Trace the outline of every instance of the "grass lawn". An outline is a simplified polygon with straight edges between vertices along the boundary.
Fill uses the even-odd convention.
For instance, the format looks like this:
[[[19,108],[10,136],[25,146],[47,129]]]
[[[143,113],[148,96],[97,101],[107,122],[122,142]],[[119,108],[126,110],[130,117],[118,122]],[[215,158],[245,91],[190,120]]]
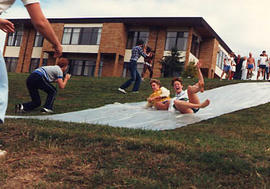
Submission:
[[[270,119],[269,115],[270,109],[269,103],[260,106],[236,112],[177,129],[166,131],[152,131],[129,129],[95,125],[19,119],[7,119],[5,124],[0,127],[0,148],[8,151],[8,156],[0,161],[0,188],[270,188]],[[55,112],[59,113],[92,108],[115,102],[132,102],[143,101],[151,92],[148,82],[142,82],[140,93],[123,95],[115,90],[126,80],[122,78],[97,78],[73,77],[65,90],[60,90],[55,103]],[[14,104],[29,100],[25,86],[25,79],[28,75],[20,74],[9,74],[10,86],[10,93],[8,115],[14,114]],[[206,80],[206,89],[239,82],[233,81]],[[169,88],[170,79],[161,79],[164,86]],[[192,83],[193,79],[186,79],[185,85]],[[30,114],[40,114],[39,109]],[[44,102],[44,93],[42,97]]]

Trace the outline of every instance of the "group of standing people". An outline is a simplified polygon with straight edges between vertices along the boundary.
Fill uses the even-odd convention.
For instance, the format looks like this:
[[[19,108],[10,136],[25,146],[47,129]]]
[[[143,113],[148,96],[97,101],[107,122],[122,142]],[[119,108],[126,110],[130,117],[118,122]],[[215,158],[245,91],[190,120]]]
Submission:
[[[270,60],[267,55],[265,49],[260,55],[256,65],[256,63],[255,59],[252,54],[253,53],[249,53],[249,55],[247,58],[246,56],[242,57],[239,55],[236,57],[233,53],[229,54],[229,56],[224,58],[224,65],[222,73],[220,79],[221,81],[224,77],[224,73],[225,75],[225,79],[232,80],[232,79],[237,80],[241,79],[242,80],[249,80],[254,77],[254,79],[261,80],[269,80],[269,76],[270,70],[269,71]],[[254,76],[257,75],[256,77]]]

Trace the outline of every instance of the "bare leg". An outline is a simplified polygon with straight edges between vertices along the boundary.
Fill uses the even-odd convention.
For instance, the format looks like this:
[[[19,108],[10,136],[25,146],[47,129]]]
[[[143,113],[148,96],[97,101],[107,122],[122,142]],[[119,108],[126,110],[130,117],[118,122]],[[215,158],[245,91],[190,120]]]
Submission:
[[[196,84],[192,86],[188,86],[187,92],[188,92],[189,101],[192,103],[199,104],[200,102],[198,97],[196,93],[200,92],[204,92],[204,79],[200,69],[200,65],[201,65],[199,61],[197,64],[198,78],[199,80],[197,84],[196,82]]]
[[[179,110],[181,113],[186,114],[193,113],[193,112],[192,108],[196,108],[195,109],[199,108],[203,108],[207,107],[210,103],[210,100],[208,99],[204,101],[204,102],[200,104],[196,104],[189,102],[179,100],[175,100],[174,103],[175,106],[177,110]]]
[[[167,103],[158,102],[155,104],[155,108],[158,110],[168,110],[170,102],[169,104],[169,101],[165,102]]]
[[[223,69],[220,79],[221,81],[223,77],[225,72],[224,71]]]

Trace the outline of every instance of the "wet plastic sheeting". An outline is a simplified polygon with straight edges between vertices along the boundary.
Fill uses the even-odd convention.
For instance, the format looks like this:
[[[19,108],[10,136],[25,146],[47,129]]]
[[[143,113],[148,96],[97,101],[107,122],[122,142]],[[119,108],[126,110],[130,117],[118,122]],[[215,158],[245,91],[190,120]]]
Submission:
[[[206,91],[198,94],[201,101],[209,98],[211,102],[209,106],[195,114],[185,115],[177,113],[165,111],[159,111],[152,109],[144,109],[146,102],[131,103],[119,104],[121,103],[110,104],[102,107],[80,111],[67,113],[43,116],[17,116],[17,118],[28,118],[45,119],[72,122],[98,124],[107,125],[115,127],[138,128],[152,130],[164,130],[173,129],[184,126],[224,114],[270,102],[270,82],[264,82],[262,83],[243,83],[226,86]],[[7,116],[11,118],[15,116]]]

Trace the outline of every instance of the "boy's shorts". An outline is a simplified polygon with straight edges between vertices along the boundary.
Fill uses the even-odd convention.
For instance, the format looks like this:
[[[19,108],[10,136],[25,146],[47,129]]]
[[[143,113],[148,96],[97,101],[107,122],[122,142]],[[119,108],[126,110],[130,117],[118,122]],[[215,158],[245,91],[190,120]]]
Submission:
[[[254,65],[253,67],[253,64],[248,64],[248,69],[253,69]]]
[[[230,65],[225,65],[223,70],[225,71],[223,72],[227,72],[225,73],[229,72],[230,69]]]

